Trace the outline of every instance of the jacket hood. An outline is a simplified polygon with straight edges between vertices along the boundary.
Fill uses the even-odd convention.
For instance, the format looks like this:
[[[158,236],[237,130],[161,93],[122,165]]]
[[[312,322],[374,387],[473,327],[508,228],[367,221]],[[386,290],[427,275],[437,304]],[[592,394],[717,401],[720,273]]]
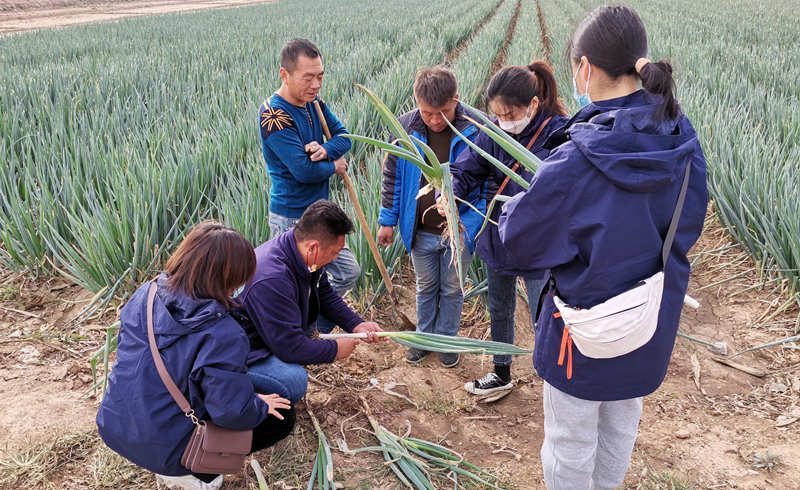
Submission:
[[[682,176],[691,155],[696,151],[698,144],[695,133],[682,114],[673,120],[655,121],[653,115],[662,100],[658,97],[641,90],[627,96],[593,103],[579,111],[568,125],[566,131],[569,138],[588,161],[618,187],[629,192],[649,193],[669,185]]]
[[[158,322],[155,326],[156,332],[162,335],[182,335],[205,329],[215,323],[228,314],[224,306],[215,299],[207,298],[192,298],[180,292],[172,290],[166,283],[167,275],[162,273],[158,278],[158,286],[157,295],[173,320],[172,322]]]

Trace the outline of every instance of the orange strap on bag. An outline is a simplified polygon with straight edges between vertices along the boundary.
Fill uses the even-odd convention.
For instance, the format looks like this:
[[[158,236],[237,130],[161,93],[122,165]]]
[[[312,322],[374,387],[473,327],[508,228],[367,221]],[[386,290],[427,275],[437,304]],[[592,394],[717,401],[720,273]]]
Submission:
[[[557,365],[561,367],[564,363],[565,353],[567,358],[567,374],[566,372],[567,379],[571,379],[573,370],[572,338],[569,334],[569,327],[565,325],[563,332],[559,356]]]

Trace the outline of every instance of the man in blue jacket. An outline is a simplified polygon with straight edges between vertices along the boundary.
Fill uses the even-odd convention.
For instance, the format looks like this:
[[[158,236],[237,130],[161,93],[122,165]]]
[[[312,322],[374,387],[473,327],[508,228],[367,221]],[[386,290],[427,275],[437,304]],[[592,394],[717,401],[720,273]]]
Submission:
[[[411,255],[416,277],[418,331],[452,336],[457,335],[463,303],[463,297],[449,245],[442,236],[445,219],[437,212],[435,202],[435,189],[431,188],[425,194],[418,196],[419,190],[428,184],[419,168],[412,163],[390,155],[384,164],[378,242],[385,247],[392,243],[395,226],[399,226],[401,238],[407,250]],[[442,114],[466,137],[472,139],[477,135],[477,128],[465,118],[466,109],[458,100],[456,79],[452,72],[442,67],[420,69],[415,79],[414,90],[417,108],[398,118],[407,132],[429,145],[441,162],[452,162],[467,145],[463,140],[452,132]],[[480,215],[462,203],[459,208],[462,222],[466,228],[466,245],[462,260],[466,268],[470,262],[474,246],[474,238],[482,222]],[[410,363],[420,363],[430,352],[410,347],[405,358]],[[441,353],[439,357],[443,367],[455,367],[459,361],[459,354]],[[479,209],[485,209],[485,201],[480,199],[480,189],[476,189],[467,199]]]
[[[329,179],[334,173],[345,174],[347,167],[343,155],[350,150],[352,143],[342,135],[347,134],[346,128],[318,97],[324,74],[321,52],[310,40],[294,38],[282,48],[280,66],[281,86],[259,109],[259,121],[263,152],[271,182],[269,224],[272,237],[285,232],[294,225],[308,206],[317,200],[329,198]],[[361,272],[353,253],[346,247],[327,268],[333,290],[342,295],[354,286]],[[323,129],[314,105],[315,100],[319,102],[333,137],[323,144]],[[326,333],[333,329],[334,324],[321,316],[319,328]]]
[[[343,248],[346,234],[353,231],[353,224],[341,208],[331,201],[319,200],[308,207],[294,228],[275,237],[255,249],[257,265],[255,274],[238,297],[250,321],[244,321],[244,328],[250,340],[251,349],[247,359],[248,373],[258,393],[277,393],[293,402],[299,401],[306,392],[308,375],[302,365],[330,363],[349,357],[359,340],[351,339],[321,340],[311,338],[318,315],[324,314],[347,332],[371,334],[382,330],[375,322],[366,322],[350,308],[332,288],[325,273],[328,264],[333,261]],[[366,342],[374,342],[378,338],[370,334]]]

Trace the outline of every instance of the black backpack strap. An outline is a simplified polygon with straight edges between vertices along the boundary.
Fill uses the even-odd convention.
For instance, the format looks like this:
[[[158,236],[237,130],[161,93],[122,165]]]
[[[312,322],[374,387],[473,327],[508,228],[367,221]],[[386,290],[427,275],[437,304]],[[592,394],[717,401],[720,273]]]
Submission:
[[[690,177],[690,172],[692,164],[691,159],[687,163],[681,190],[674,210],[662,250],[662,263],[665,268],[677,229],[678,224],[684,203]]]

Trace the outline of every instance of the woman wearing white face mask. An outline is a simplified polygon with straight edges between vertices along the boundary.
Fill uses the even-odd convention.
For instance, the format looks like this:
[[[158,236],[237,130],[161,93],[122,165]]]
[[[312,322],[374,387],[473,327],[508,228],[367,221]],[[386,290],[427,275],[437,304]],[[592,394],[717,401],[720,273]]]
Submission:
[[[566,123],[566,111],[559,99],[552,69],[544,62],[536,61],[527,66],[506,66],[493,76],[486,90],[486,99],[491,110],[496,116],[498,125],[540,158],[545,159],[549,154],[549,150],[544,149],[544,143],[551,133]],[[531,312],[531,323],[536,321],[540,292],[545,281],[545,271],[532,269],[512,261],[501,244],[496,225],[489,224],[478,240],[477,252],[488,267],[488,295],[492,340],[514,344],[514,317],[516,294],[516,280],[519,275],[525,280]],[[464,198],[475,188],[482,187],[488,201],[497,194],[512,196],[524,190],[471,148],[461,153],[451,167],[455,197]],[[511,356],[494,356],[494,370],[479,379],[466,383],[464,388],[470,393],[481,395],[513,388],[510,372]],[[474,140],[477,145],[529,181],[533,175],[522,167],[487,135],[482,133]],[[497,205],[491,218],[496,221],[501,209]]]

